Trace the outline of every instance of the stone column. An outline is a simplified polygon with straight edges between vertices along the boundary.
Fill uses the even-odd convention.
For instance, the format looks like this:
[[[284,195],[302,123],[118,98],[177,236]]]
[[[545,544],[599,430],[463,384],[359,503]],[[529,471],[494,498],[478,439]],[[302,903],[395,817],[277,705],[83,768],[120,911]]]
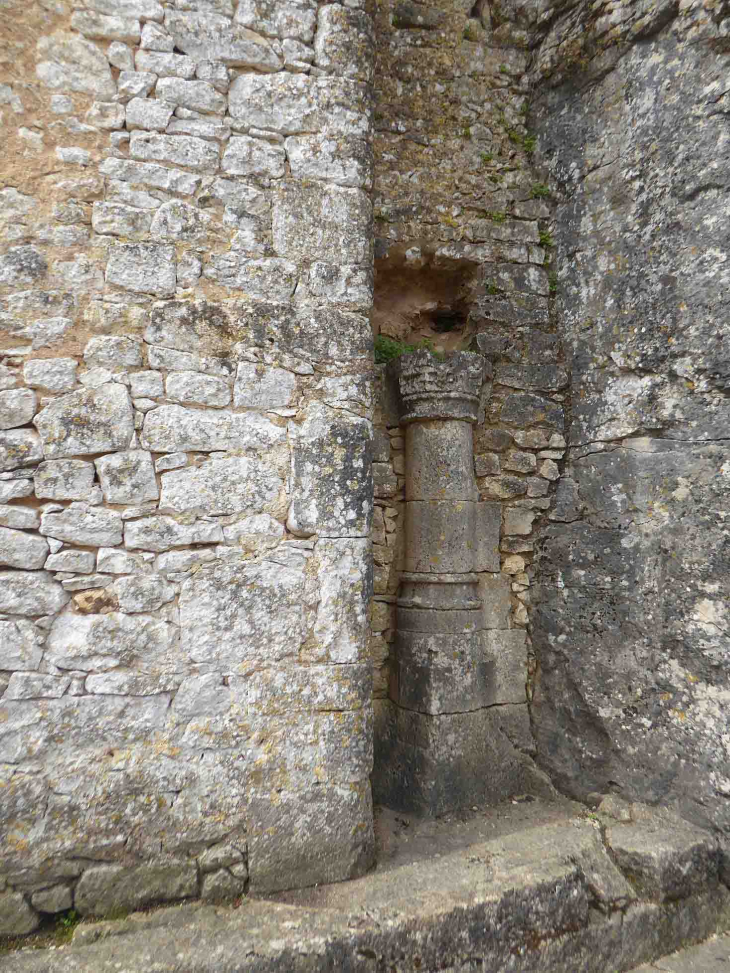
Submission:
[[[386,802],[396,807],[435,814],[484,799],[490,759],[484,748],[485,727],[483,716],[492,699],[491,663],[485,652],[477,571],[494,570],[495,505],[479,503],[473,467],[472,425],[477,421],[479,396],[484,374],[484,360],[475,353],[458,352],[441,361],[424,351],[400,358],[401,421],[406,431],[406,550],[397,610],[396,662],[390,692],[393,707],[385,779]]]

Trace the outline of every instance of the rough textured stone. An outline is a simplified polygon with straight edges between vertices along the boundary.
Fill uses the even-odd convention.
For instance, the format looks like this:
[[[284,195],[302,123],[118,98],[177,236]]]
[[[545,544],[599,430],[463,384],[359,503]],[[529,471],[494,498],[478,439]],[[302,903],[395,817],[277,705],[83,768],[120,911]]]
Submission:
[[[78,454],[104,452],[128,446],[133,432],[132,406],[125,388],[117,383],[108,383],[94,389],[87,389],[67,394],[55,400],[36,415],[34,422],[43,442],[43,450],[47,460]]]
[[[292,373],[280,368],[246,363],[240,363],[237,368],[234,390],[234,406],[239,407],[247,407],[267,409],[283,408],[291,405],[296,386],[296,378]]]
[[[45,539],[25,532],[21,530],[9,529],[5,527],[0,527],[0,565],[8,567],[30,570],[42,568],[48,554],[48,544]]]
[[[69,597],[58,582],[54,581],[51,575],[45,572],[3,571],[0,575],[0,611],[7,612],[18,615],[38,616],[53,614],[61,609],[66,603]]]
[[[275,501],[283,484],[275,469],[262,461],[239,457],[227,459],[213,459],[204,464],[162,474],[161,481],[160,509],[179,513],[190,511],[211,515],[258,512]]]
[[[150,616],[137,615],[133,617],[117,612],[106,614],[95,614],[80,616],[64,612],[55,621],[48,636],[47,651],[49,660],[60,668],[87,671],[104,672],[122,666],[132,668],[135,664],[150,668],[157,658],[168,650],[173,637],[170,625]]]
[[[104,497],[107,502],[116,504],[142,502],[146,500],[154,500],[160,497],[150,453],[143,450],[131,450],[118,452],[95,460],[95,464]]]
[[[222,158],[221,167],[228,175],[269,177],[276,179],[281,177],[285,170],[286,153],[283,148],[260,139],[255,139],[245,136],[231,138]]]
[[[82,874],[74,894],[74,907],[82,915],[94,914],[105,915],[115,908],[133,909],[150,902],[163,901],[172,901],[196,895],[198,889],[197,870],[193,862],[170,863],[172,864],[142,865],[130,870],[116,865],[102,865],[89,868]]]
[[[56,358],[52,359],[45,359],[31,360],[25,363],[23,373],[25,383],[33,388],[42,388],[54,392],[64,392],[72,390],[76,384],[76,372],[78,365],[76,359],[66,358]]]
[[[38,43],[39,62],[36,67],[36,72],[40,80],[51,89],[88,93],[102,100],[112,100],[116,94],[116,87],[106,58],[95,44],[69,32],[58,31],[49,37],[41,37]]]
[[[175,260],[175,250],[172,246],[144,244],[120,244],[111,249],[106,269],[106,279],[108,283],[113,284],[136,293],[148,294],[161,298],[174,296],[176,283]]]
[[[43,458],[43,448],[40,437],[33,431],[24,429],[0,432],[0,470],[5,471],[15,470],[19,468],[37,465]]]
[[[56,885],[49,888],[34,892],[31,897],[31,901],[33,905],[39,912],[46,913],[56,913],[65,911],[71,908],[73,901],[73,893],[71,888],[66,885]]]
[[[35,492],[38,497],[56,500],[81,500],[87,498],[94,482],[94,467],[92,463],[80,460],[57,460],[45,461],[38,466],[34,474]]]
[[[122,523],[121,516],[118,512],[99,507],[90,507],[85,503],[76,501],[61,512],[47,512],[42,515],[40,533],[68,543],[97,547],[119,545],[122,541]]]
[[[9,429],[28,424],[35,414],[37,403],[36,393],[28,389],[18,389],[16,390],[0,391],[0,429]]]
[[[212,406],[225,406],[229,404],[231,399],[231,391],[228,383],[219,378],[190,371],[179,371],[168,376],[166,383],[166,392],[167,398],[175,402]],[[259,406],[265,403],[256,402]],[[236,405],[242,404],[236,401]]]
[[[292,472],[292,501],[289,512],[288,525],[293,532],[306,534],[319,533],[326,536],[366,536],[370,528],[373,495],[370,450],[371,443],[369,425],[365,420],[333,415],[320,408],[311,412],[300,426],[292,424],[289,435],[293,445]]]
[[[140,519],[127,523],[124,532],[125,547],[160,552],[176,547],[185,547],[195,544],[218,543],[223,542],[223,533],[219,524],[200,522],[192,524],[180,523],[168,516],[159,516]]]
[[[373,215],[367,195],[360,190],[312,184],[299,186],[291,185],[285,187],[273,210],[273,233],[274,247],[281,256],[298,257],[312,251],[325,260],[361,263],[369,259],[370,243],[367,230]]]
[[[230,18],[208,11],[171,11],[166,13],[165,26],[172,36],[176,47],[185,53],[199,60],[218,60],[229,66],[251,68],[263,72],[277,71],[281,66],[281,61],[265,38],[235,23],[231,23]]]
[[[0,935],[22,935],[34,931],[40,923],[40,918],[27,902],[22,894],[15,892],[1,892],[0,897]]]
[[[239,414],[221,411],[211,412],[188,409],[178,406],[162,406],[146,414],[142,438],[143,445],[154,452],[169,452],[193,450],[212,451],[230,448],[257,450],[267,449],[283,441],[286,435],[286,430],[255,414]]]

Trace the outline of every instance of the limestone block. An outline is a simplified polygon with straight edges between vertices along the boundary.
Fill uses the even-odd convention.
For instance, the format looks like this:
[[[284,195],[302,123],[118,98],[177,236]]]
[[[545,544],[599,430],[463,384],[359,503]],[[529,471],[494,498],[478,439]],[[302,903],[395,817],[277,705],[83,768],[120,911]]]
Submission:
[[[0,502],[5,503],[10,500],[24,498],[33,495],[33,479],[25,477],[15,477],[11,479],[2,479],[3,476],[12,476],[12,474],[0,474]]]
[[[255,826],[249,833],[249,888],[256,892],[268,892],[288,888],[293,869],[305,885],[344,880],[363,874],[373,863],[372,805],[369,785],[363,784],[338,787],[324,784],[316,787],[303,788],[295,793],[285,791],[274,798],[268,794],[254,794],[251,811]]]
[[[367,612],[372,590],[372,580],[369,562],[369,541],[365,538],[321,538],[317,543],[311,566],[319,581],[319,597],[314,628],[314,646],[311,650],[313,662],[327,660],[333,663],[352,663],[364,661],[367,655]]]
[[[173,401],[182,403],[212,406],[225,406],[229,404],[231,397],[231,391],[227,382],[219,378],[202,374],[192,371],[182,371],[169,374],[166,383],[166,397]],[[256,403],[261,407],[262,403]]]
[[[204,272],[204,276],[224,286],[245,292],[250,298],[261,299],[271,299],[284,302],[290,299],[296,287],[298,276],[298,269],[296,264],[290,261],[276,258],[250,259],[243,254],[230,251],[213,255]]]
[[[0,471],[8,471],[35,465],[43,459],[43,449],[40,437],[34,431],[26,429],[19,429],[0,432]]]
[[[37,405],[37,398],[35,393],[29,389],[14,389],[0,392],[0,429],[10,429],[27,424],[31,421],[35,413]]]
[[[337,4],[320,8],[318,18],[318,27],[315,40],[315,63],[321,69],[338,77],[347,77],[367,83],[371,83],[373,76],[374,46],[375,42],[371,19],[366,11],[347,8]]]
[[[27,902],[20,892],[0,892],[0,935],[6,936],[17,935],[23,935],[34,931],[40,923],[40,918]]]
[[[291,354],[303,363],[325,361],[329,362],[359,359],[372,360],[372,329],[366,315],[350,313],[331,308],[296,308],[289,304],[266,302],[232,301],[224,305],[201,301],[179,301],[152,308],[150,325],[144,333],[147,344],[166,346],[158,349],[149,348],[149,360],[152,367],[189,368],[219,374],[230,374],[192,364],[191,351],[206,357],[206,361],[217,361],[206,356],[230,354],[230,334],[236,334],[244,346],[271,347],[272,352]],[[162,364],[162,357],[152,357],[170,354],[176,348],[178,360],[181,354],[188,353],[187,364],[172,366]]]
[[[197,869],[194,862],[177,862],[166,864],[142,865],[130,868],[118,865],[103,865],[90,867],[83,873],[77,884],[74,895],[74,907],[82,915],[106,915],[116,908],[135,909],[149,902],[161,901],[168,902],[198,895]]]
[[[17,529],[33,529],[38,527],[40,523],[40,518],[39,513],[36,509],[17,505],[8,505],[2,504],[0,507],[0,526]]]
[[[436,816],[452,809],[483,803],[497,803],[510,795],[528,793],[548,796],[549,786],[529,759],[514,749],[499,729],[498,707],[435,717],[384,703],[373,780],[374,800],[393,808]],[[488,775],[483,773],[484,766],[491,768]]]
[[[533,472],[536,468],[537,462],[535,454],[513,449],[509,449],[501,460],[501,465],[503,469],[527,473]]]
[[[110,249],[106,270],[106,282],[136,293],[149,294],[161,298],[174,296],[176,283],[175,263],[176,259],[174,247],[165,245],[141,244],[120,244]]]
[[[107,574],[126,574],[143,573],[148,570],[153,556],[149,554],[145,555],[133,554],[114,548],[100,548],[96,553],[96,569]]]
[[[216,523],[197,522],[192,524],[178,523],[174,518],[166,516],[146,517],[125,524],[124,537],[125,546],[133,549],[138,548],[143,550],[161,552],[177,547],[185,547],[195,544],[223,543],[223,529]]]
[[[155,559],[155,568],[162,573],[182,573],[190,570],[207,561],[213,560],[216,554],[211,550],[197,548],[190,551],[172,551],[161,554]],[[225,543],[230,543],[227,537]]]
[[[472,428],[470,423],[457,421],[433,421],[408,424],[406,430],[406,500],[458,500],[475,501],[478,495],[472,466]]]
[[[267,40],[259,34],[231,22],[229,18],[210,11],[184,11],[168,10],[165,17],[165,26],[173,38],[176,48],[198,60],[219,60],[227,66],[249,68],[261,72],[279,71],[283,64]]]
[[[159,371],[151,370],[132,373],[134,374],[130,375],[130,391],[133,398],[142,397],[156,398],[163,395],[164,389],[162,376]]]
[[[631,824],[611,824],[606,829],[606,839],[611,851],[611,856],[618,868],[629,877],[642,896],[663,901],[683,899],[715,883],[718,870],[718,853],[711,834],[686,822],[667,809],[647,807],[635,804],[630,807]],[[599,808],[599,815],[603,808],[603,803]],[[610,824],[605,816],[604,823]]]
[[[525,631],[520,629],[482,632],[485,655],[490,664],[490,704],[522,704],[526,703],[527,656]]]
[[[119,578],[110,585],[110,589],[114,594],[117,600],[121,611],[129,613],[151,612],[170,602],[175,596],[175,588],[158,575],[139,575]]]
[[[245,136],[235,136],[230,139],[220,164],[224,172],[231,175],[257,176],[277,179],[284,175],[285,170],[286,154],[284,148],[261,139],[256,139]]]
[[[533,522],[538,513],[524,508],[509,507],[504,510],[504,533],[507,535],[527,535],[531,533]]]
[[[118,383],[107,383],[95,389],[86,389],[70,393],[54,400],[36,415],[34,422],[43,442],[43,448],[46,459],[54,459],[77,454],[96,453],[125,448],[129,444],[133,431],[133,416],[131,403],[126,389]]]
[[[212,172],[218,168],[219,158],[219,146],[212,142],[191,136],[178,135],[172,136],[151,132],[133,131],[130,138],[130,154],[133,159],[156,163],[170,163],[203,172]]]
[[[46,653],[48,661],[62,669],[105,672],[119,666],[149,668],[168,651],[173,643],[175,627],[156,618],[139,614],[131,616],[114,611],[106,614],[79,615],[66,612],[56,618],[48,636]]]
[[[167,511],[181,512],[195,511],[203,515],[228,515],[236,513],[257,513],[277,499],[284,484],[275,469],[265,462],[244,457],[234,457],[226,459],[214,459],[199,465],[161,474],[161,484],[160,509]]]
[[[51,575],[43,571],[33,572],[15,570],[0,572],[0,611],[18,615],[37,616],[55,614],[67,603],[69,597],[60,584],[54,580]]]
[[[134,70],[134,59],[133,54],[128,45],[120,42],[112,42],[107,49],[107,57],[111,65],[117,68],[122,72]],[[73,110],[73,105],[67,109],[69,112]]]
[[[371,250],[370,229],[372,208],[369,198],[362,190],[310,183],[308,184],[286,184],[274,204],[272,218],[274,249],[282,256],[301,259],[314,252],[322,259],[334,262],[363,263],[369,259]]]
[[[107,59],[95,44],[71,32],[57,31],[49,36],[41,37],[37,45],[38,62],[36,66],[36,75],[47,87],[57,90],[89,93],[99,100],[112,101],[116,94],[116,85],[113,79]]]
[[[44,567],[48,571],[73,572],[71,573],[90,574],[96,567],[96,558],[93,552],[65,549],[56,553],[50,554],[46,560]]]
[[[45,539],[33,534],[28,534],[21,530],[10,529],[0,526],[0,565],[8,567],[30,570],[42,568],[48,555],[48,544]]]
[[[477,574],[467,575],[446,575],[436,576],[424,574],[416,575],[403,573],[401,577],[401,586],[398,601],[399,607],[422,609],[457,610],[479,610],[481,606],[477,586],[478,578]]]
[[[129,70],[125,70],[121,72],[118,80],[120,102],[127,103],[133,99],[144,99],[147,97],[157,81],[157,75],[151,72],[139,71],[134,71],[134,63]]]
[[[235,876],[228,870],[224,868],[205,875],[202,880],[200,894],[203,901],[210,902],[225,902],[240,896],[245,892],[245,875],[239,878]]]
[[[305,579],[303,567],[294,567],[264,560],[258,563],[234,562],[217,565],[203,565],[198,572],[183,582],[179,600],[182,649],[193,663],[214,664],[232,672],[243,672],[252,662],[272,664],[288,659],[296,660],[306,634],[303,599]]]
[[[548,480],[553,481],[558,480],[560,476],[560,472],[557,463],[550,459],[545,459],[540,464],[538,472],[540,476]]]
[[[441,573],[459,573],[473,571],[476,551],[476,503],[464,501],[410,501],[405,504],[406,549],[403,562],[404,570],[410,572]]]
[[[126,108],[126,126],[129,131],[136,130],[164,132],[173,114],[174,108],[163,101],[142,97],[132,97],[128,102]]]
[[[33,246],[17,246],[9,249],[0,259],[0,284],[7,285],[13,285],[31,283],[44,276],[48,269],[46,259],[40,250]]]
[[[155,472],[163,472],[168,470],[177,469],[186,466],[188,460],[187,453],[183,452],[177,452],[164,455],[159,457],[155,462]]]
[[[373,496],[371,453],[371,426],[367,420],[332,413],[320,406],[314,406],[301,425],[291,423],[288,436],[292,445],[291,503],[287,525],[292,532],[306,534],[318,533],[325,536],[368,536],[371,524]]]
[[[71,676],[58,676],[24,672],[13,672],[3,698],[7,700],[46,699],[54,699],[63,696],[71,682]]]
[[[235,23],[262,33],[282,39],[292,38],[309,45],[313,38],[317,20],[316,13],[316,3],[312,0],[241,0],[236,8]]]
[[[229,72],[225,65],[217,60],[206,60],[198,63],[196,70],[196,78],[209,82],[218,91],[224,94],[227,93],[229,86]]]
[[[40,531],[42,535],[50,536],[68,543],[96,547],[120,545],[122,541],[122,520],[119,512],[100,507],[90,507],[85,503],[77,501],[60,512],[50,512],[42,514]]]
[[[57,500],[77,500],[86,499],[91,491],[94,479],[94,465],[90,462],[73,460],[52,460],[41,463],[37,468],[34,475],[36,497]]]
[[[66,885],[55,885],[48,888],[35,892],[31,896],[31,902],[35,909],[43,913],[55,913],[65,911],[71,908],[73,901],[73,894],[71,889]]]
[[[129,450],[102,456],[94,461],[105,500],[115,504],[138,503],[159,498],[159,492],[150,453],[144,450]]]
[[[187,80],[174,77],[160,78],[157,84],[155,93],[157,98],[173,106],[179,106],[202,113],[213,113],[226,111],[227,99],[208,82],[199,80]]]
[[[140,25],[139,20],[120,16],[113,16],[96,13],[92,11],[76,11],[71,18],[71,27],[86,37],[97,40],[109,40],[126,42],[133,45],[138,43],[140,39]]]
[[[301,135],[287,138],[285,146],[293,177],[300,179],[316,179],[346,187],[369,189],[372,183],[372,152],[367,142],[356,139],[333,138],[322,135]]]
[[[87,112],[85,116],[85,123],[101,130],[110,131],[119,130],[123,128],[125,123],[125,109],[123,105],[109,102],[102,102],[98,101],[93,103],[91,107]]]
[[[385,463],[376,462],[372,464],[372,472],[374,484],[374,497],[381,499],[387,499],[396,495],[398,488],[398,480],[393,470],[392,466],[389,462]]]
[[[72,390],[76,384],[76,371],[78,364],[76,360],[71,358],[55,358],[30,360],[25,363],[23,371],[24,383],[33,388],[41,388],[54,392],[64,392]]]
[[[211,412],[189,409],[179,406],[162,406],[146,414],[142,434],[142,445],[153,452],[206,451],[224,450],[230,448],[253,451],[268,450],[286,439],[286,430],[262,416],[251,413],[239,414],[221,411]]]
[[[480,482],[480,492],[482,496],[492,499],[512,499],[526,494],[528,487],[528,480],[517,477],[508,475],[499,475],[501,476],[488,477]]]
[[[142,365],[143,345],[140,339],[107,335],[91,338],[84,349],[84,359],[88,367],[103,366],[111,368],[126,366],[133,367]]]
[[[249,407],[263,409],[276,409],[290,406],[296,389],[296,377],[287,370],[266,365],[243,362],[238,365],[234,388],[234,406],[239,407]]]
[[[399,603],[397,614],[397,628],[399,632],[417,632],[429,634],[441,633],[448,634],[471,633],[483,628],[483,617],[480,611],[472,609],[435,610],[407,607]]]
[[[565,387],[568,383],[568,375],[566,369],[562,366],[551,364],[526,364],[522,365],[508,364],[503,364],[497,367],[495,375],[495,381],[506,386],[530,390],[557,391]]]
[[[321,132],[334,136],[348,135],[367,139],[370,127],[366,88],[348,79],[318,78],[287,72],[268,76],[251,73],[240,74],[231,84],[229,94],[229,112],[234,119],[244,120],[248,125],[286,135]]]
[[[507,396],[501,410],[500,417],[502,421],[519,426],[527,426],[542,423],[562,430],[564,421],[564,415],[562,406],[549,400],[530,393],[516,393]]]
[[[341,265],[316,260],[310,266],[307,286],[310,294],[313,298],[339,304],[348,305],[355,308],[369,308],[373,298],[373,275],[370,267],[350,264]]]
[[[100,165],[99,171],[103,174],[120,181],[132,183],[138,183],[152,188],[179,193],[183,195],[192,195],[200,184],[202,178],[190,173],[153,164],[138,162],[126,159],[108,158]]]
[[[510,578],[499,574],[481,574],[479,580],[479,590],[483,606],[484,629],[505,629],[509,628],[510,600]]]
[[[492,667],[485,653],[480,632],[452,634],[432,634],[398,631],[396,641],[396,675],[391,688],[391,698],[400,706],[423,713],[434,714],[468,712],[491,704],[493,697]]]

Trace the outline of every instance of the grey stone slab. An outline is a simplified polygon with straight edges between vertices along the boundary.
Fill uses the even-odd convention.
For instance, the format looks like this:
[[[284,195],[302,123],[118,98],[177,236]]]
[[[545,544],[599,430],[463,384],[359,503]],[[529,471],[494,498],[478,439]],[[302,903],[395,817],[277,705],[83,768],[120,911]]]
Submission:
[[[502,515],[501,505],[497,503],[485,502],[476,503],[475,518],[475,548],[473,566],[473,570],[477,572],[498,572],[500,567],[499,543]]]
[[[198,891],[197,868],[195,862],[179,862],[170,864],[142,865],[130,869],[117,865],[101,865],[87,869],[80,878],[74,893],[74,907],[82,915],[105,915],[117,908],[134,908],[153,901],[172,901],[196,895]]]
[[[46,460],[87,453],[98,453],[128,447],[133,431],[133,412],[129,396],[124,386],[116,383],[107,383],[95,389],[86,389],[66,394],[54,400],[36,415],[34,422],[41,438]]]
[[[724,935],[714,936],[704,943],[661,958],[652,963],[635,968],[635,973],[726,973],[730,960],[730,937],[726,932]]]

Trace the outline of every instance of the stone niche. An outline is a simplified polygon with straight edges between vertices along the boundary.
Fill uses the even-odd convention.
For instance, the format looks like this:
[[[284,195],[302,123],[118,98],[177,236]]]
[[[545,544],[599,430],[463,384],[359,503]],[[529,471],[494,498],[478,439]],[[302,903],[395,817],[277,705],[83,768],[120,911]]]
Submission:
[[[490,803],[516,791],[529,789],[530,761],[510,744],[492,710],[499,704],[524,704],[524,669],[512,638],[496,640],[486,626],[480,582],[485,573],[499,573],[500,504],[480,500],[474,469],[473,426],[478,422],[485,378],[492,373],[488,361],[478,353],[457,351],[443,357],[421,350],[401,356],[389,369],[386,377],[404,436],[404,496],[400,583],[395,604],[394,640],[387,699],[381,704],[376,739],[374,799],[401,810],[437,815],[474,803]]]

